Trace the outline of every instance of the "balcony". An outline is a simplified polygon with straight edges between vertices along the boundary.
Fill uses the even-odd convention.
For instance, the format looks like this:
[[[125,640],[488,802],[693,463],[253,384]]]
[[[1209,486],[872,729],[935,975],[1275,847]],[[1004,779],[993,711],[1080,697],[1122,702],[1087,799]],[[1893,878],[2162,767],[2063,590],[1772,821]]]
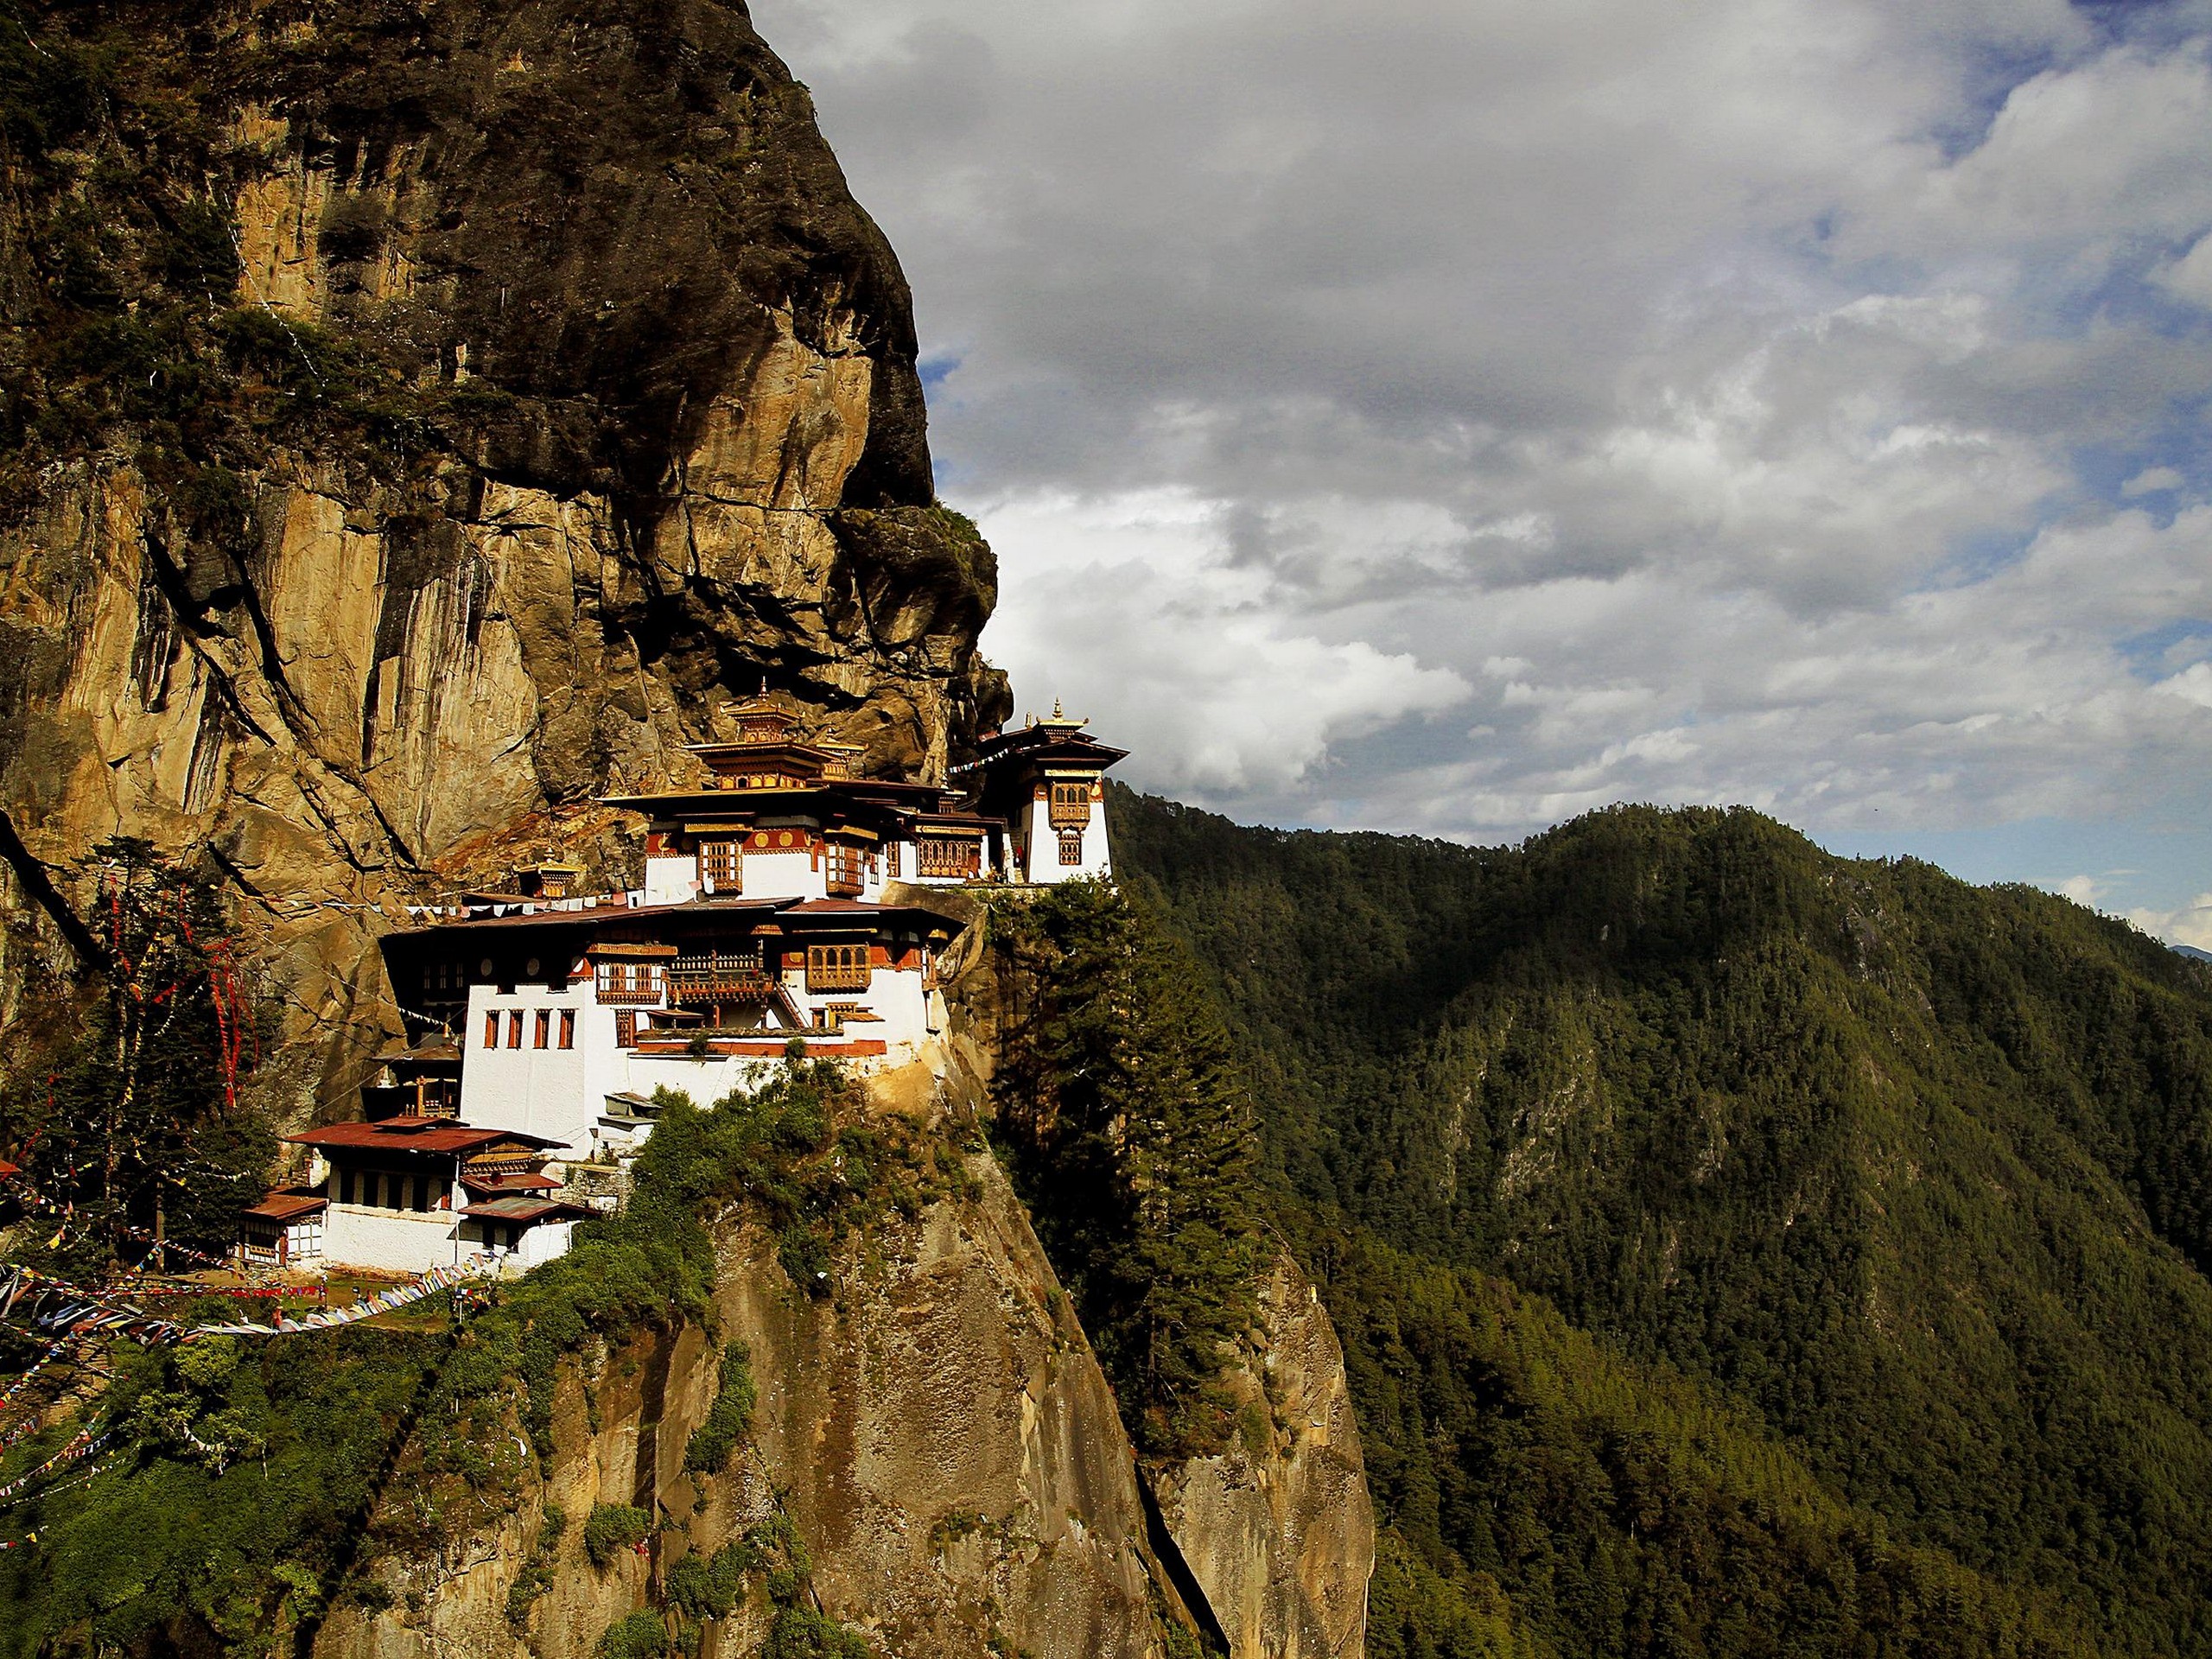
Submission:
[[[703,953],[675,957],[665,969],[665,980],[671,999],[677,1003],[697,1001],[768,1001],[779,982],[766,971],[760,955]]]

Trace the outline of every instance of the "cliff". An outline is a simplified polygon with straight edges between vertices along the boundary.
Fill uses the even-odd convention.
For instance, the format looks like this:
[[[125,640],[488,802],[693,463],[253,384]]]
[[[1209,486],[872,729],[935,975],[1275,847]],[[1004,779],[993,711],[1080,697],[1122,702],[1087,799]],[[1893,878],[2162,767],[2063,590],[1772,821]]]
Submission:
[[[566,1369],[556,1399],[553,1459],[498,1525],[425,1555],[388,1557],[373,1570],[390,1597],[343,1607],[317,1633],[318,1659],[427,1659],[446,1655],[588,1659],[608,1629],[636,1609],[666,1606],[670,1571],[687,1555],[708,1559],[779,1514],[788,1518],[812,1559],[812,1588],[824,1613],[868,1632],[884,1654],[982,1656],[1019,1649],[1047,1659],[1162,1653],[1154,1609],[1157,1572],[1114,1402],[1013,1196],[987,1154],[967,1158],[969,1192],[857,1240],[830,1268],[836,1291],[817,1300],[798,1287],[779,1262],[775,1239],[756,1226],[736,1228],[718,1244],[713,1325],[721,1340],[746,1345],[760,1393],[749,1440],[726,1474],[700,1479],[685,1471],[685,1451],[717,1395],[716,1352],[697,1325],[631,1342]],[[601,1505],[637,1506],[657,1522],[645,1548],[595,1567],[573,1523],[549,1558],[531,1558],[549,1503],[577,1522]],[[747,1651],[763,1633],[758,1599],[708,1625],[708,1655]],[[507,1614],[515,1583],[526,1570],[543,1573],[546,1587],[519,1619]],[[414,1493],[403,1486],[390,1503],[403,1510]]]
[[[1341,1346],[1316,1289],[1287,1250],[1278,1250],[1257,1291],[1261,1322],[1230,1386],[1258,1408],[1255,1433],[1214,1455],[1181,1459],[1145,1459],[1141,1470],[1165,1525],[1202,1594],[1204,1605],[1234,1659],[1359,1659],[1364,1650],[1368,1583],[1376,1549],[1375,1522]]]
[[[0,849],[10,862],[8,1007],[59,939],[88,954],[79,868],[98,842],[131,836],[178,861],[213,865],[237,896],[288,1035],[315,1037],[282,1076],[292,1105],[342,1106],[348,1042],[372,1039],[382,984],[371,938],[399,901],[563,839],[618,873],[632,849],[588,804],[596,793],[684,772],[682,743],[722,735],[728,702],[766,680],[881,770],[935,778],[1007,696],[975,645],[996,596],[993,557],[967,522],[934,505],[908,294],[892,251],[849,195],[800,88],[733,3],[543,0],[227,3],[207,7],[121,3],[34,8],[0,55],[0,378],[8,460],[0,468]]]
[[[702,1321],[588,1351],[563,1366],[550,1415],[551,1458],[533,1467],[491,1524],[410,1545],[428,1480],[406,1453],[369,1529],[376,1544],[361,1581],[315,1634],[318,1659],[429,1659],[442,1655],[587,1659],[609,1630],[639,1611],[697,1635],[702,1655],[745,1652],[766,1632],[772,1596],[738,1594],[723,1614],[700,1618],[681,1563],[715,1561],[784,1526],[805,1552],[810,1605],[890,1655],[1141,1656],[1196,1652],[1203,1637],[1225,1630],[1235,1659],[1359,1655],[1373,1533],[1335,1339],[1305,1280],[1286,1260],[1268,1280],[1268,1343],[1257,1352],[1268,1395],[1294,1418],[1260,1454],[1194,1462],[1162,1483],[1168,1500],[1147,1519],[1148,1492],[1105,1377],[1005,1173],[976,1143],[975,1080],[952,1047],[870,1090],[870,1117],[894,1140],[918,1134],[953,1171],[952,1190],[912,1214],[879,1214],[826,1258],[810,1293],[756,1212],[735,1213],[716,1237],[712,1309]],[[700,1473],[693,1448],[721,1388],[717,1347],[745,1353],[756,1399],[741,1449],[725,1472]],[[638,1545],[594,1563],[576,1520],[620,1505],[653,1517]],[[549,1539],[548,1513],[569,1518]]]

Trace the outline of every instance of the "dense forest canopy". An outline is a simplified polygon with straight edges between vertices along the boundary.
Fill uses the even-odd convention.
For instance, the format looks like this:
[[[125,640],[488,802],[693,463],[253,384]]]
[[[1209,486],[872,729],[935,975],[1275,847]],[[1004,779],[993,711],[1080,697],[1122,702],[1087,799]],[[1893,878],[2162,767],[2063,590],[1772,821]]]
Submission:
[[[1505,850],[1367,836],[1271,832],[1123,792],[1115,797],[1120,869],[1204,963],[1255,1087],[1270,1205],[1324,1281],[1346,1345],[1389,1535],[1377,1590],[1377,1652],[1519,1643],[1574,1653],[2087,1650],[2177,1655],[2212,1647],[2212,973],[2120,924],[2032,890],[1972,888],[1923,863],[1841,861],[1751,811],[1609,810]]]

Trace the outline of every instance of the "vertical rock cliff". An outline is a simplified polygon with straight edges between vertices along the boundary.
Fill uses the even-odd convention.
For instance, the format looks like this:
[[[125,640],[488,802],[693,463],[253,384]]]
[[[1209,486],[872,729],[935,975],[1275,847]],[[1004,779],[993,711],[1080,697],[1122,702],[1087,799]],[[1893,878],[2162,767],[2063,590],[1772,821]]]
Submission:
[[[445,1537],[435,1549],[384,1554],[370,1570],[379,1592],[343,1604],[315,1635],[316,1659],[588,1659],[608,1629],[635,1611],[668,1607],[671,1572],[688,1555],[706,1559],[777,1516],[790,1524],[812,1560],[811,1594],[822,1612],[865,1632],[884,1655],[1144,1659],[1190,1627],[1149,1545],[1133,1455],[1103,1376],[1011,1189],[988,1152],[961,1156],[962,1189],[908,1220],[889,1216],[849,1239],[825,1269],[828,1294],[808,1295],[779,1260],[778,1242],[755,1224],[734,1224],[719,1241],[714,1325],[722,1344],[744,1344],[759,1392],[744,1446],[723,1474],[687,1473],[686,1448],[717,1395],[716,1352],[696,1325],[636,1341],[566,1368],[556,1390],[550,1463],[526,1479],[514,1510],[474,1535]],[[594,1565],[577,1521],[612,1505],[633,1506],[654,1517],[644,1545]],[[763,1633],[758,1595],[703,1626],[701,1650],[709,1656],[753,1650]],[[550,1554],[532,1558],[550,1503],[572,1522]],[[403,1480],[385,1501],[385,1531],[421,1494]],[[513,1589],[531,1571],[544,1587],[516,1617]],[[959,1132],[941,1116],[927,1133]]]
[[[707,1659],[757,1650],[772,1612],[758,1581],[720,1614],[697,1615],[696,1573],[781,1526],[809,1557],[808,1605],[891,1656],[955,1659],[1132,1659],[1225,1649],[1231,1659],[1361,1659],[1375,1532],[1337,1338],[1307,1281],[1286,1255],[1269,1268],[1243,1386],[1273,1414],[1259,1443],[1171,1466],[1141,1466],[1106,1377],[1019,1199],[980,1135],[988,1044],[959,1028],[921,1065],[871,1084],[866,1114],[887,1146],[901,1141],[958,1172],[949,1191],[910,1214],[883,1211],[847,1236],[812,1277],[741,1202],[720,1223],[709,1320],[588,1351],[564,1363],[554,1391],[548,1459],[517,1461],[521,1482],[481,1525],[427,1535],[419,1522],[432,1482],[405,1453],[372,1522],[359,1578],[312,1636],[315,1659],[591,1659],[626,1619],[682,1631]],[[747,1356],[753,1402],[739,1451],[724,1471],[702,1473],[690,1453],[718,1397],[717,1345]],[[636,1542],[594,1560],[582,1521],[614,1505],[637,1511]]]
[[[996,596],[993,558],[969,524],[934,504],[908,293],[891,249],[849,194],[800,88],[734,5],[703,0],[222,0],[207,7],[112,3],[26,8],[22,39],[0,49],[0,847],[11,866],[10,997],[33,958],[22,922],[85,945],[68,912],[87,850],[117,835],[216,867],[241,899],[291,1033],[359,1027],[378,998],[377,913],[435,883],[540,849],[556,823],[619,868],[625,845],[588,807],[594,793],[683,771],[681,743],[718,735],[729,696],[766,680],[816,710],[823,733],[865,746],[871,768],[935,777],[1006,696],[975,645]],[[334,1107],[347,1084],[342,1042],[297,1059],[292,1103]]]
[[[1161,1517],[1234,1659],[1358,1659],[1364,1650],[1368,1581],[1376,1550],[1376,1528],[1341,1347],[1316,1290],[1286,1250],[1271,1262],[1259,1288],[1261,1322],[1248,1361],[1231,1378],[1237,1390],[1258,1407],[1251,1440],[1214,1456],[1173,1463],[1147,1459],[1143,1471]]]

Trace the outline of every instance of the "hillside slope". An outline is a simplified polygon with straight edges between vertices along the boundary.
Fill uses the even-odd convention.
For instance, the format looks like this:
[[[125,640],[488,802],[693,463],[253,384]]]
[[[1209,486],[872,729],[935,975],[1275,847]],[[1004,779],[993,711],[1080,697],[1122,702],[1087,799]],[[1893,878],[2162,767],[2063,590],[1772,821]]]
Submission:
[[[1457,1363],[1413,1379],[1389,1308],[1440,1269],[1541,1299],[1631,1375],[1681,1374],[1897,1537],[2033,1598],[2104,1651],[2189,1654],[2212,1642],[2212,975],[2127,929],[2037,892],[1970,888],[1923,864],[1843,861],[1751,812],[1611,810],[1503,851],[1362,836],[1281,835],[1122,795],[1118,855],[1206,960],[1260,1078],[1276,1202],[1323,1279],[1346,1340],[1380,1504],[1425,1567],[1452,1580],[1491,1571],[1529,1618],[1571,1630],[1548,1558],[1573,1544],[1503,1536],[1497,1515],[1527,1502],[1479,1443],[1489,1430]],[[1626,1634],[1567,1639],[1577,1652],[1642,1651]],[[1691,1618],[1720,1611],[1712,1587],[1677,1598]],[[1591,1552],[1620,1517],[1581,1522]]]

